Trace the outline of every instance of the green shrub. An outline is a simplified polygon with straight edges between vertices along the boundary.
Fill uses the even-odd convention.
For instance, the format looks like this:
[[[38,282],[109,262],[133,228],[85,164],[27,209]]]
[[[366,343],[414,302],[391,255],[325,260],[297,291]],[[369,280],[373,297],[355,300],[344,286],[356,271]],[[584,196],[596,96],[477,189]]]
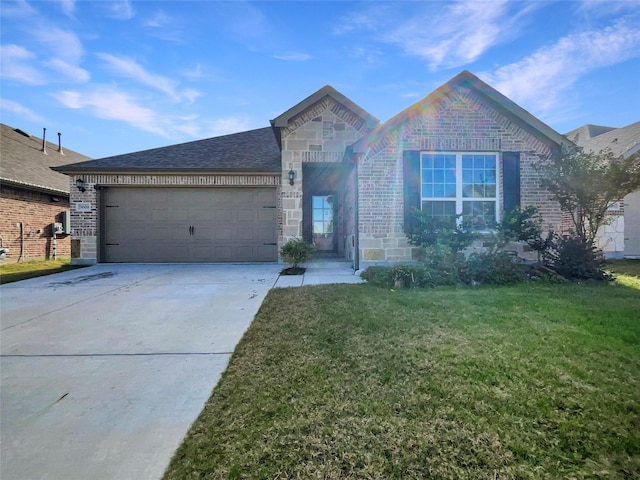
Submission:
[[[479,235],[471,229],[467,223],[459,223],[457,220],[459,216],[443,217],[434,217],[420,210],[417,209],[412,212],[412,223],[413,227],[411,231],[408,235],[409,242],[413,245],[425,248],[432,247],[438,245],[446,247],[455,252],[459,252],[471,245]]]
[[[471,254],[462,267],[460,274],[462,281],[467,284],[507,285],[524,282],[527,279],[525,263],[515,255],[504,251],[490,252],[475,253]]]
[[[307,262],[312,258],[316,250],[315,246],[301,239],[292,239],[282,246],[280,250],[280,255],[284,261],[291,264],[293,268],[298,268],[300,264]]]
[[[502,235],[507,242],[512,240],[524,242],[538,254],[538,261],[540,261],[546,251],[550,248],[554,236],[553,232],[549,232],[546,237],[543,236],[542,229],[542,219],[536,206],[531,205],[521,210],[518,206],[509,212],[505,212],[502,221],[498,224],[497,229],[498,233]]]
[[[460,277],[459,273],[465,261],[464,256],[461,252],[455,251],[444,245],[437,244],[433,246],[424,248],[424,257],[422,262],[428,269],[431,273],[432,278],[431,282],[433,286],[450,285],[457,285],[460,281]]]
[[[559,275],[568,280],[593,280],[602,281],[611,280],[614,278],[605,271],[605,260],[602,251],[596,248],[593,242],[584,240],[577,236],[560,236],[554,235],[552,246],[545,254],[545,261],[549,267]]]
[[[420,264],[399,264],[392,266],[376,266],[368,267],[365,271],[361,273],[361,277],[371,284],[377,286],[387,288],[428,288],[437,285],[433,281],[434,275],[427,266]]]

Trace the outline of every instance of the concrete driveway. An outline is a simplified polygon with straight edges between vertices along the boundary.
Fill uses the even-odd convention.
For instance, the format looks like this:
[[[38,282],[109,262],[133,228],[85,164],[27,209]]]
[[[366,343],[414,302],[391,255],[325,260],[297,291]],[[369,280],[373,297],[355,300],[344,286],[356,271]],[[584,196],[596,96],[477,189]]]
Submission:
[[[237,343],[250,324],[264,297],[276,281],[281,266],[274,265],[101,265],[15,283],[0,287],[1,326],[0,455],[0,477],[4,480],[25,479],[158,479],[191,423],[197,416],[225,368]]]

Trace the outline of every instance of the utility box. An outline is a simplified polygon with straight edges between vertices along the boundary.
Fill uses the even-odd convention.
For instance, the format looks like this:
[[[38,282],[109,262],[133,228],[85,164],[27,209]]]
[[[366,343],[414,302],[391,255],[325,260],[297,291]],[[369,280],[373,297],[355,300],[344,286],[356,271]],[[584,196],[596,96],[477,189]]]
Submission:
[[[64,234],[63,233],[63,224],[61,223],[54,223],[53,226],[53,234],[58,235]]]
[[[65,211],[63,212],[62,213],[62,230],[61,234],[63,234],[67,235],[71,233],[71,218],[70,211]]]

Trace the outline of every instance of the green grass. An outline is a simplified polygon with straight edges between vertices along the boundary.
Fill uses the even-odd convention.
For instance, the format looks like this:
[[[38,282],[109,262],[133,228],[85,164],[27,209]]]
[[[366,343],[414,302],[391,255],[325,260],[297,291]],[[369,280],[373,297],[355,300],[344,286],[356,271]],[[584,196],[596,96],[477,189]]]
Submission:
[[[169,466],[164,478],[257,479],[628,479],[640,477],[640,289],[613,283],[560,285],[528,284],[515,287],[386,291],[366,285],[323,286],[272,290],[232,357],[227,370]]]
[[[63,272],[69,270],[81,267],[79,266],[71,266],[69,259],[62,259],[60,260],[48,260],[28,261],[19,263],[5,264],[0,266],[0,284],[4,284],[46,275]]]
[[[606,265],[609,271],[616,276],[616,280],[619,284],[635,288],[640,289],[640,260],[636,259],[631,260],[609,260]]]

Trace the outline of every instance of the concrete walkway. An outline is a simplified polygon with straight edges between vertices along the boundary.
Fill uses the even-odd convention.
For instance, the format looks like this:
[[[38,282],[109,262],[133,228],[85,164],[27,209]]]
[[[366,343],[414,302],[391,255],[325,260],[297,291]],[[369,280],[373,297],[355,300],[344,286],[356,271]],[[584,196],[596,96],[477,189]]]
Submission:
[[[305,265],[307,270],[304,275],[287,276],[281,275],[276,282],[275,287],[297,287],[305,285],[334,284],[337,283],[347,284],[362,283],[360,276],[355,274],[351,263],[341,259],[331,258],[317,258]]]
[[[70,479],[158,479],[172,456],[217,383],[239,339],[247,329],[270,288],[333,283],[360,283],[349,263],[333,259],[319,259],[309,264],[304,276],[278,276],[283,265],[100,265],[0,286],[0,479],[5,480]]]

